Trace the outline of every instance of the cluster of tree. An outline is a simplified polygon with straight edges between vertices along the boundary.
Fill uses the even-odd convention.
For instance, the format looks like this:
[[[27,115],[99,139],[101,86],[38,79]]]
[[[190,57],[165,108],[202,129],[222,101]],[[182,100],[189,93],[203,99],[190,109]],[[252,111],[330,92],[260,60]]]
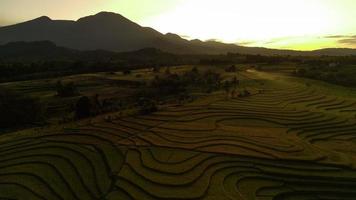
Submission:
[[[221,83],[222,79],[220,74],[209,70],[204,72],[200,72],[195,66],[192,70],[185,73],[179,74],[173,73],[172,74],[168,67],[163,74],[155,76],[155,78],[148,85],[137,92],[134,96],[132,100],[136,105],[139,109],[141,114],[147,114],[156,111],[158,102],[163,102],[169,99],[174,99],[175,102],[182,103],[188,101],[192,98],[189,94],[193,91],[201,91],[209,93],[213,91],[221,88]]]
[[[79,94],[79,92],[77,88],[73,82],[67,83],[68,84],[63,84],[62,81],[59,80],[56,85],[57,96],[58,95],[60,97],[69,97],[78,96]]]
[[[293,57],[285,56],[273,56],[253,55],[246,55],[231,53],[229,53],[225,55],[214,55],[207,58],[201,58],[200,61],[201,64],[218,65],[238,64],[239,63],[243,64],[256,63],[277,64],[282,62],[286,62],[291,61]]]
[[[150,97],[146,95],[140,95],[133,97],[130,101],[125,103],[121,100],[109,99],[105,99],[101,100],[98,95],[92,96],[94,97],[83,96],[78,99],[74,107],[75,119],[79,120],[99,115],[100,114],[117,111],[121,111],[125,107],[134,106],[137,110],[139,114],[144,115],[148,114],[158,111],[157,100]]]
[[[316,66],[324,66],[330,63],[338,63],[342,65],[349,64],[356,64],[356,56],[302,56],[272,55],[268,56],[264,55],[246,55],[235,53],[231,53],[219,55],[176,55],[160,51],[160,50],[150,48],[132,52],[120,53],[101,51],[76,51],[65,49],[54,50],[52,56],[46,57],[46,52],[40,57],[31,51],[22,52],[22,45],[16,45],[10,52],[20,52],[21,56],[14,57],[12,53],[7,56],[0,55],[0,82],[57,77],[67,75],[86,73],[122,71],[126,72],[133,69],[152,67],[157,71],[163,66],[194,64],[223,65],[264,63],[267,64],[276,64],[284,62],[291,62],[300,64],[304,64]],[[48,48],[57,48],[52,45],[44,45],[44,50],[38,49],[35,51],[48,52]],[[29,49],[33,44],[29,43],[26,48]]]
[[[347,68],[341,67],[337,67],[329,66],[325,67],[312,66],[314,67],[308,66],[306,67],[301,67],[297,69],[295,73],[297,76],[304,77],[312,79],[321,80],[327,82],[341,85],[351,87],[356,87],[356,70],[351,67]]]
[[[16,43],[2,47],[0,45],[0,82],[14,81],[56,77],[67,75],[86,73],[104,72],[129,70],[141,68],[179,65],[186,64],[192,64],[198,61],[194,56],[180,55],[176,55],[168,53],[155,49],[144,49],[132,52],[123,53],[119,53],[103,51],[78,51],[57,47],[53,44],[46,42],[43,44],[31,43]]]
[[[231,65],[231,66],[225,68],[225,72],[237,72],[237,67],[235,65]]]
[[[0,46],[0,80],[10,76],[18,76],[23,79],[37,78],[39,73],[47,72],[47,77],[50,75],[55,76],[56,74],[72,74],[86,72],[109,71],[125,68],[132,69],[132,68],[174,65],[193,64],[205,64],[222,65],[240,63],[259,63],[276,64],[282,62],[292,62],[319,65],[323,65],[327,63],[334,62],[342,64],[356,64],[356,56],[321,56],[322,52],[313,56],[313,54],[294,54],[294,56],[290,56],[284,53],[280,55],[246,55],[237,53],[230,53],[218,55],[177,55],[165,52],[152,48],[148,48],[132,52],[120,53],[105,51],[80,51],[58,47],[54,44],[47,41],[41,42],[20,42],[10,43],[6,45]],[[251,50],[251,54],[255,52]]]
[[[263,64],[261,63],[270,65],[284,63],[293,63],[310,65],[315,66],[327,66],[331,63],[337,63],[341,65],[356,65],[356,56],[300,56],[278,55],[247,55],[235,53],[229,53],[224,55],[212,55],[208,57],[204,56],[200,56],[200,64],[218,65],[239,64],[257,64],[255,63]]]
[[[150,84],[151,88],[157,91],[157,96],[163,96],[178,95],[186,93],[190,89],[201,90],[207,92],[211,92],[220,88],[222,79],[220,74],[216,72],[209,70],[203,72],[199,72],[199,70],[195,67],[190,71],[186,72],[182,74],[170,73],[169,67],[165,72],[165,74],[161,76],[157,75],[154,79]]]
[[[226,98],[247,97],[251,95],[251,93],[245,88],[241,88],[240,86],[240,82],[237,78],[236,76],[231,79],[233,80],[225,80],[223,84],[223,88],[226,93]]]
[[[185,73],[180,76],[182,81],[183,82],[187,84],[187,86],[192,88],[196,88],[209,93],[215,90],[216,90],[220,89],[222,80],[222,77],[220,73],[210,70],[200,72],[195,66],[192,70]]]
[[[144,98],[145,97],[138,99],[137,106],[138,106],[139,112],[141,115],[145,115],[158,111],[158,107],[156,101],[152,100],[154,99]]]
[[[118,62],[101,62],[67,61],[40,61],[38,62],[24,63],[20,62],[6,63],[0,63],[0,82],[4,82],[26,80],[31,80],[36,79],[58,77],[62,76],[75,74],[90,73],[112,71],[117,71],[126,67]]]
[[[82,119],[98,115],[104,113],[113,111],[117,111],[121,105],[121,101],[118,106],[115,102],[108,99],[101,100],[98,94],[95,94],[97,95],[91,97],[85,96],[81,96],[77,101],[74,108],[75,116],[76,119]]]
[[[34,98],[17,93],[0,87],[0,130],[11,129],[21,127],[25,127],[44,122],[45,116],[44,117],[45,110],[43,106],[39,100]]]

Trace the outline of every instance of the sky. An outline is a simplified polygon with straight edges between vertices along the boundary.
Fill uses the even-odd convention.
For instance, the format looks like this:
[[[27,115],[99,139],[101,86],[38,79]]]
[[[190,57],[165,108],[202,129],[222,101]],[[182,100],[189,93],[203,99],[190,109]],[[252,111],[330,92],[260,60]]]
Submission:
[[[324,48],[345,47],[356,48],[356,0],[59,0],[0,0],[0,27],[36,18],[40,16],[48,16],[53,19],[67,19],[76,20],[85,16],[95,14],[101,11],[109,11],[118,13],[143,26],[149,26],[163,33],[175,33],[187,39],[214,40],[248,46],[259,46],[271,48],[303,50],[310,50]]]

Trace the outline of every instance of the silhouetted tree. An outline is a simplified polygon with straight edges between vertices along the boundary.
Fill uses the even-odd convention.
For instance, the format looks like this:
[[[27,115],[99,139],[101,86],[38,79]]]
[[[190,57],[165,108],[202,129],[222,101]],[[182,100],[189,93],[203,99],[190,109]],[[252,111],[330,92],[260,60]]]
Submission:
[[[62,81],[58,81],[56,85],[57,95],[60,97],[70,97],[79,95],[79,93],[76,87],[72,82],[67,84],[63,84]]]
[[[155,73],[159,73],[160,71],[160,67],[159,66],[155,66],[154,68],[153,66],[153,72]]]
[[[81,119],[86,118],[91,116],[92,103],[91,102],[90,98],[86,96],[83,96],[77,101],[76,106],[75,112],[78,119]]]
[[[236,66],[234,65],[231,66],[224,69],[226,70],[224,71],[229,72],[236,72],[237,70]]]
[[[197,67],[196,66],[192,68],[191,72],[197,74],[199,73],[199,71]]]
[[[239,86],[240,82],[237,78],[236,76],[235,76],[232,81],[232,84],[235,90],[238,86]]]
[[[167,75],[170,75],[171,73],[171,71],[169,67],[167,67],[165,71],[166,76]]]
[[[203,79],[205,82],[206,87],[208,92],[210,93],[211,91],[216,90],[220,87],[221,81],[222,79],[220,74],[212,71],[211,70],[207,70],[209,71],[205,72]]]
[[[226,91],[226,95],[228,99],[230,93],[232,84],[231,83],[231,82],[227,80],[225,81],[224,82],[223,86],[225,93]]]
[[[125,75],[127,75],[131,74],[131,70],[124,70],[123,73]]]
[[[140,114],[145,115],[150,114],[157,111],[158,109],[156,103],[151,99],[145,98],[143,97],[139,99],[138,104]]]

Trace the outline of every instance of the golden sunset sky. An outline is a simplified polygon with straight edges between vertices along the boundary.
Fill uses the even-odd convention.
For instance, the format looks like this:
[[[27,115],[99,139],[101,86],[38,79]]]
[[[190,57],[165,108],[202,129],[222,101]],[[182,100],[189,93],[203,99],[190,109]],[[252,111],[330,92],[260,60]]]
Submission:
[[[143,26],[149,26],[163,33],[173,32],[187,39],[216,40],[229,43],[234,43],[246,46],[259,46],[272,48],[308,50],[332,47],[345,47],[356,48],[356,0],[351,0],[0,0],[0,27],[28,20],[45,15],[55,19],[67,19],[76,20],[81,17],[94,14],[104,10],[118,13]]]

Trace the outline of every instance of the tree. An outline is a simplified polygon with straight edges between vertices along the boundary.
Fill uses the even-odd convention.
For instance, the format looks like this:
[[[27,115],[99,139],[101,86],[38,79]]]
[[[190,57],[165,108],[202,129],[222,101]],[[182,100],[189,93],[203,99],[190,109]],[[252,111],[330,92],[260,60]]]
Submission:
[[[235,89],[239,86],[240,82],[237,78],[236,76],[235,76],[232,81],[232,85],[234,86],[234,90]]]
[[[145,115],[150,114],[157,111],[158,109],[156,104],[155,101],[151,100],[152,99],[144,98],[143,97],[139,99],[138,104],[140,114]]]
[[[241,97],[247,97],[251,95],[251,94],[245,87],[244,90],[241,92],[240,93],[238,96]]]
[[[212,71],[210,70],[208,70],[204,75],[205,85],[206,83],[207,91],[210,92],[216,90],[220,87],[221,81],[222,79],[220,74]]]
[[[77,101],[76,106],[75,113],[76,111],[76,117],[79,119],[87,118],[91,116],[92,102],[91,104],[90,98],[86,96],[83,96]]]
[[[199,73],[199,71],[197,67],[195,66],[194,66],[191,71],[192,73],[197,74]]]
[[[231,66],[224,69],[226,70],[224,71],[229,72],[236,72],[237,70],[236,66],[234,65]]]
[[[167,67],[165,71],[166,76],[167,75],[171,75],[171,72],[169,67]]]
[[[227,80],[223,82],[225,83],[224,84],[223,86],[225,93],[226,91],[227,98],[228,98],[230,93],[231,87],[231,82]]]
[[[59,80],[56,85],[57,96],[58,95],[60,97],[71,97],[79,95],[79,93],[76,87],[72,82],[67,84],[63,84],[61,80]]]
[[[153,69],[154,74],[155,73],[159,73],[160,71],[160,67],[158,66],[154,66]]]
[[[174,95],[179,94],[186,91],[186,89],[187,83],[186,83],[176,74],[171,74],[166,76],[161,78],[162,77],[156,76],[155,78],[152,82],[151,86],[159,91],[158,94],[161,95]]]
[[[123,73],[124,75],[128,75],[132,73],[131,72],[130,70],[124,70]]]

